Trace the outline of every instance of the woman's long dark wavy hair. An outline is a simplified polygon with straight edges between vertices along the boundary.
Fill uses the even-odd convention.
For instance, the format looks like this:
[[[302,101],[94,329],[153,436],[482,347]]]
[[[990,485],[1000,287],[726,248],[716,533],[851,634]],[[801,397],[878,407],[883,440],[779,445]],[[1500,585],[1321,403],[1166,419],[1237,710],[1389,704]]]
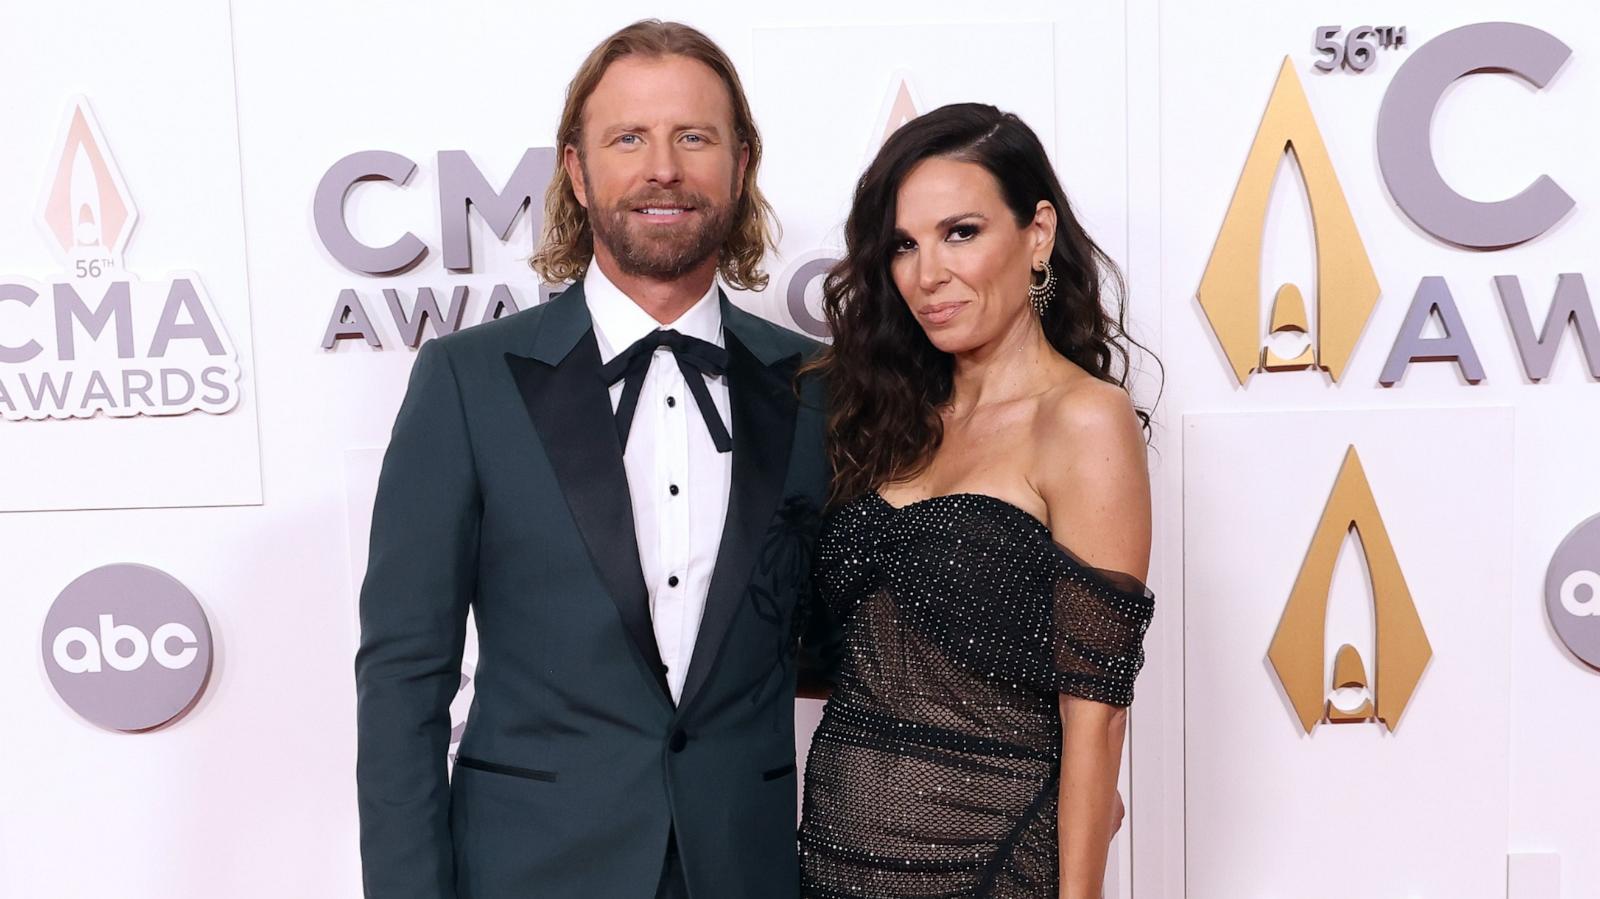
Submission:
[[[1116,265],[1079,224],[1038,137],[1019,117],[984,104],[965,103],[944,106],[910,121],[893,133],[859,180],[845,228],[846,254],[825,278],[823,307],[834,342],[806,371],[822,373],[829,401],[827,450],[833,467],[832,501],[844,501],[923,470],[942,440],[941,408],[950,400],[953,358],[930,343],[897,289],[890,272],[898,191],[909,172],[924,159],[942,157],[980,164],[994,177],[1020,228],[1033,220],[1039,200],[1050,201],[1057,213],[1057,226],[1050,264],[1059,281],[1041,322],[1046,339],[1058,352],[1096,377],[1127,389],[1130,345],[1145,349],[1125,333],[1124,284]],[[1151,424],[1148,411],[1136,410],[1147,433]]]

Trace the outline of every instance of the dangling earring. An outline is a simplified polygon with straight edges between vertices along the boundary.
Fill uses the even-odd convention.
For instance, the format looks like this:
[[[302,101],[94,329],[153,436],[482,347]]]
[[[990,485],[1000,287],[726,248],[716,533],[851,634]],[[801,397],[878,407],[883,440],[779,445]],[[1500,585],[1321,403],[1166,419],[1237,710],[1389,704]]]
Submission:
[[[1029,301],[1038,315],[1043,317],[1054,295],[1057,279],[1048,261],[1041,262],[1042,269],[1034,269],[1045,273],[1042,281],[1036,284],[1031,281],[1028,290]]]

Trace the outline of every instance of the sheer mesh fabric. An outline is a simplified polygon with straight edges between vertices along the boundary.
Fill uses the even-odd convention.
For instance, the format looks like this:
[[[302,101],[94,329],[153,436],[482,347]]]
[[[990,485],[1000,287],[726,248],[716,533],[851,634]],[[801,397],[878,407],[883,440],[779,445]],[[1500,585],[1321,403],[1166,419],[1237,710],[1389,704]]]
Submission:
[[[804,899],[956,899],[1054,899],[1058,888],[1057,801],[1061,749],[1060,692],[1125,707],[1143,659],[1141,643],[1153,609],[1153,596],[1135,577],[1087,567],[1057,544],[1041,521],[1005,501],[977,493],[942,496],[896,508],[872,492],[837,509],[825,522],[816,547],[815,580],[820,600],[843,627],[845,646],[840,675],[808,754],[800,843]]]

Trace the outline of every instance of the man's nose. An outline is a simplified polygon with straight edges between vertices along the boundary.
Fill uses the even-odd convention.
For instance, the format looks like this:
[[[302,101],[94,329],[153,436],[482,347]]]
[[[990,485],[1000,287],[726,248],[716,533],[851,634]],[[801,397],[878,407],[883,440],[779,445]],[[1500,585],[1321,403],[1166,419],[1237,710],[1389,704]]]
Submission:
[[[670,142],[658,143],[651,147],[647,165],[647,178],[654,185],[668,187],[678,184],[682,176],[682,168],[678,149]]]

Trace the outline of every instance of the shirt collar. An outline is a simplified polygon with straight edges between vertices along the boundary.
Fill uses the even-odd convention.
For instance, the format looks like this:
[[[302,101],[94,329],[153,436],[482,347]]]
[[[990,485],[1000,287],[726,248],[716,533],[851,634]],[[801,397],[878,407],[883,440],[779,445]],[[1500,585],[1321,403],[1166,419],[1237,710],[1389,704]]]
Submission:
[[[721,308],[715,280],[702,298],[671,323],[659,323],[630,298],[607,277],[597,262],[591,262],[583,280],[584,296],[596,334],[602,364],[606,363],[653,330],[670,329],[720,346],[724,345]]]

